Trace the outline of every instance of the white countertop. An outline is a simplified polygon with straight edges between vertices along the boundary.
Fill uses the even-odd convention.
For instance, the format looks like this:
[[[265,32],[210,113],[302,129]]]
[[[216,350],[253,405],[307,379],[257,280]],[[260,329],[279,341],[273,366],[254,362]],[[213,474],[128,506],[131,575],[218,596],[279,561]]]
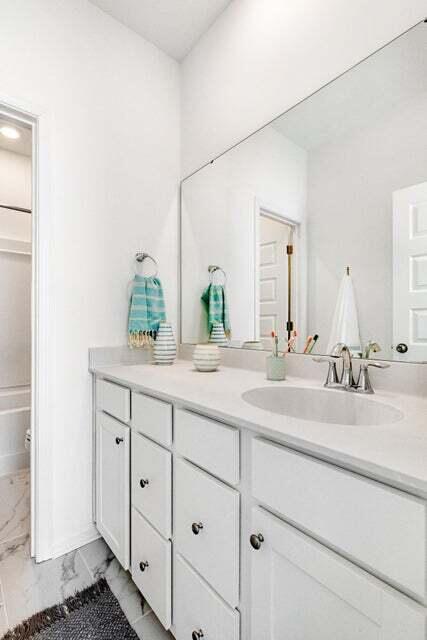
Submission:
[[[222,367],[215,373],[201,373],[194,370],[192,362],[180,360],[171,366],[165,367],[150,364],[125,366],[119,365],[95,368],[93,373],[129,387],[217,418],[230,424],[249,429],[271,437],[292,447],[380,480],[394,486],[427,498],[427,399],[387,392],[379,392],[369,397],[369,401],[382,402],[393,406],[405,414],[402,421],[378,426],[353,426],[313,422],[276,414],[250,405],[240,397],[245,391],[265,386],[300,386],[321,389],[319,382],[298,378],[290,378],[284,382],[268,382],[263,372]],[[328,393],[346,393],[329,389]]]

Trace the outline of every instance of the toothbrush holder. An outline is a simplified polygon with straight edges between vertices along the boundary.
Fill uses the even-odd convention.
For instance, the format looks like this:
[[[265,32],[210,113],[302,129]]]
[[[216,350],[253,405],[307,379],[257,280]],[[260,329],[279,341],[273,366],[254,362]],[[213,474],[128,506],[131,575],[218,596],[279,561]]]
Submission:
[[[276,381],[282,381],[286,379],[286,372],[285,357],[281,355],[276,356],[272,354],[266,358],[266,374],[267,380]]]

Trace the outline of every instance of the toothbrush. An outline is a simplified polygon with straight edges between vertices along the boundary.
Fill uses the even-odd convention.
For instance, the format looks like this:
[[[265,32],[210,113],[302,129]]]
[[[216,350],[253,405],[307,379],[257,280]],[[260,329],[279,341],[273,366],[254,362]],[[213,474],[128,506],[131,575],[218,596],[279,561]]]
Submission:
[[[319,337],[318,333],[317,335],[316,333],[313,337],[311,342],[306,353],[309,354],[311,353]]]
[[[288,341],[288,352],[293,352],[295,349],[295,345],[298,334],[296,330],[293,330],[291,336],[291,337]]]
[[[276,357],[278,357],[278,336],[275,331],[271,331],[271,336],[274,340],[274,344],[273,355]]]
[[[313,339],[313,336],[311,335],[310,334],[307,338],[304,348],[303,353],[305,354],[309,352],[309,348],[311,343]]]

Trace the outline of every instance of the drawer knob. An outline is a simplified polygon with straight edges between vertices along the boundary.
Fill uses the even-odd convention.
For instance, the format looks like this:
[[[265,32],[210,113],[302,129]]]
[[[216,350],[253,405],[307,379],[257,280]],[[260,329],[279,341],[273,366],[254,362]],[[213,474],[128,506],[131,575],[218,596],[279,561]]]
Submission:
[[[200,521],[199,523],[193,523],[191,528],[194,535],[198,535],[201,530],[203,530],[203,525]],[[201,637],[203,637],[202,635]]]
[[[143,572],[149,567],[149,563],[146,561],[142,561],[141,563],[140,561],[139,567],[141,571],[142,572]]]
[[[124,439],[119,437],[116,437],[115,440],[116,444],[119,445],[123,442]]]
[[[199,640],[199,639],[204,637],[204,634],[202,630],[200,629],[192,632],[192,640]]]
[[[264,536],[260,533],[258,534],[252,534],[250,537],[250,543],[255,550],[260,550],[261,546],[264,541]]]
[[[145,488],[148,484],[149,486],[149,480],[147,479],[141,479],[140,482],[140,486],[141,488]]]

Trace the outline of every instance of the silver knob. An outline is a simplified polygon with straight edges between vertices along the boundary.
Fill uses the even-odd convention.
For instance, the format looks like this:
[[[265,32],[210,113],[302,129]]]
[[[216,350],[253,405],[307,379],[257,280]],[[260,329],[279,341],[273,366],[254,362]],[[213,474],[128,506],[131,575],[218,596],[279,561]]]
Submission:
[[[262,544],[264,541],[264,536],[260,533],[258,534],[252,534],[250,537],[250,543],[252,547],[256,550],[260,549]]]
[[[149,480],[147,479],[141,479],[140,482],[140,486],[141,488],[145,488],[148,484],[149,486]]]
[[[203,525],[200,521],[199,523],[193,523],[191,527],[194,535],[198,535],[201,530],[203,530]]]
[[[139,565],[141,572],[143,572],[149,567],[149,563],[146,561],[141,561]]]
[[[200,630],[194,630],[192,633],[192,640],[199,640],[199,639],[204,637],[204,633],[203,633],[202,629],[198,629]]]

